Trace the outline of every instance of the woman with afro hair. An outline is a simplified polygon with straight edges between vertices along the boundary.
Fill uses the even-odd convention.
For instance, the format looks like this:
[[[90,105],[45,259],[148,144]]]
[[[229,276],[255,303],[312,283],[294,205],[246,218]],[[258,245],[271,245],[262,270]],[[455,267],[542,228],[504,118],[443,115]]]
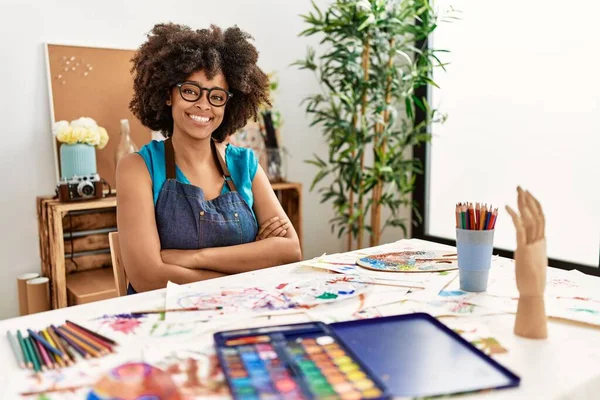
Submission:
[[[122,260],[130,283],[128,293],[164,288],[169,281],[181,284],[300,261],[301,253],[298,238],[252,150],[224,144],[225,139],[244,126],[250,118],[256,119],[259,105],[269,102],[268,78],[257,66],[258,52],[250,42],[251,37],[236,27],[223,30],[213,25],[209,29],[193,30],[186,26],[174,24],[157,24],[133,58],[134,94],[129,107],[147,128],[162,132],[167,140],[150,142],[137,153],[126,156],[119,163],[117,169],[118,230]]]

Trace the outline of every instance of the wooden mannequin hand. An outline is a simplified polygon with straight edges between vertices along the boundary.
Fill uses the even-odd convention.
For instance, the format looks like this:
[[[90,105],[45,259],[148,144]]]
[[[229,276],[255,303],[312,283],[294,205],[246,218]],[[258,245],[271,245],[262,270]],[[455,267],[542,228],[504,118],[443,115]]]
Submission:
[[[517,248],[514,255],[517,287],[520,295],[515,326],[515,333],[521,336],[532,338],[543,338],[547,337],[546,319],[544,305],[544,293],[546,282],[547,257],[545,235],[545,218],[540,203],[527,191],[523,191],[519,186],[518,190],[518,206],[520,215],[507,206],[506,210],[511,216],[517,232]]]
[[[543,296],[546,279],[546,269],[547,265],[546,246],[544,235],[545,221],[542,209],[540,203],[527,191],[523,191],[519,186],[518,191],[518,201],[519,215],[508,206],[505,208],[511,216],[517,232],[517,248],[514,255],[515,259],[516,278],[518,291],[522,297],[536,297]]]

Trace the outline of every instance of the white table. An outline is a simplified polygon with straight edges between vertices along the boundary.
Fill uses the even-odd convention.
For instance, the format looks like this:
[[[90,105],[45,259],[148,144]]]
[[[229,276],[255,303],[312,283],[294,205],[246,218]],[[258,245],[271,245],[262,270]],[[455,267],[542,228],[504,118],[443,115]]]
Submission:
[[[549,338],[545,340],[531,340],[518,337],[513,334],[514,315],[506,314],[502,315],[481,317],[466,317],[487,325],[493,335],[505,347],[509,349],[509,353],[493,356],[497,361],[521,377],[521,384],[519,388],[465,396],[460,398],[511,399],[559,399],[600,398],[600,330],[574,323],[549,321]],[[55,310],[44,313],[0,321],[0,332],[3,337],[0,341],[0,353],[2,361],[0,368],[0,391],[4,392],[4,398],[13,399],[19,398],[10,386],[20,374],[25,372],[17,368],[6,335],[7,330],[44,327],[52,323],[59,324],[68,319],[84,321],[98,315],[113,313],[120,313],[155,307],[165,297],[165,289],[78,306]],[[275,284],[282,281],[315,276],[322,276],[328,272],[314,269],[299,271],[298,264],[283,266],[196,283],[198,291],[207,290],[216,286],[231,285],[264,286]],[[277,324],[281,323],[277,316],[268,323]],[[289,323],[293,316],[287,316],[284,323]],[[412,243],[422,243],[413,239]],[[430,243],[422,242],[430,247]]]

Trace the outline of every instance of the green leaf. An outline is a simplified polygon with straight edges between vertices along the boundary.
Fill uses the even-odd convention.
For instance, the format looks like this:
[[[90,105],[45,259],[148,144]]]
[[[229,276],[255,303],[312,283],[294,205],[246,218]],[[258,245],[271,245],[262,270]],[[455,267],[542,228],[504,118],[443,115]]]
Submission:
[[[367,27],[375,22],[375,16],[372,14],[370,14],[363,22],[358,28],[358,31],[362,31],[363,30]]]
[[[309,190],[312,191],[316,185],[317,184],[325,177],[328,175],[328,171],[324,170],[320,170],[317,174],[313,180]]]

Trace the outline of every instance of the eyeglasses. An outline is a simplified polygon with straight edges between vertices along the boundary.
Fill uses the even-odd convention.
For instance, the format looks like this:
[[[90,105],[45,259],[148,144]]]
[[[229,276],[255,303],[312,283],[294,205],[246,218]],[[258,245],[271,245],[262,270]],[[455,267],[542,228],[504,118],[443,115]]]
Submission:
[[[207,99],[210,104],[215,107],[223,107],[233,95],[233,94],[221,88],[216,87],[212,88],[204,88],[195,83],[189,82],[184,82],[176,85],[179,89],[180,96],[185,100],[189,102],[196,102],[201,98],[204,91],[208,91]]]

